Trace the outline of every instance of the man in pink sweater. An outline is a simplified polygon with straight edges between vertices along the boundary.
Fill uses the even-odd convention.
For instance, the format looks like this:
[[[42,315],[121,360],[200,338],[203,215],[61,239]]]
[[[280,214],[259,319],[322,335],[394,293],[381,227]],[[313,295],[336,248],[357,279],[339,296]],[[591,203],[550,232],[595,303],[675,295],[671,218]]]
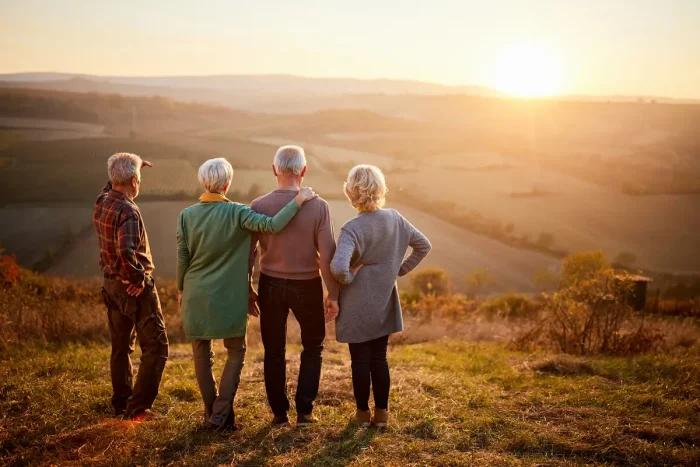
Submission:
[[[251,278],[259,244],[260,252],[260,276],[258,298],[262,339],[265,351],[264,362],[264,377],[268,401],[274,415],[273,424],[280,425],[287,424],[290,405],[287,397],[286,374],[286,327],[289,310],[293,312],[300,326],[303,348],[296,395],[297,426],[305,426],[314,422],[312,415],[313,403],[318,393],[326,322],[337,317],[339,286],[331,275],[330,266],[336,248],[328,203],[319,197],[306,203],[283,231],[277,234],[252,234],[249,268]],[[304,150],[297,146],[282,146],[275,154],[273,169],[279,188],[253,201],[251,208],[260,213],[273,216],[295,197],[300,188],[307,169]],[[321,276],[329,292],[325,301]],[[253,303],[252,314],[257,312]]]

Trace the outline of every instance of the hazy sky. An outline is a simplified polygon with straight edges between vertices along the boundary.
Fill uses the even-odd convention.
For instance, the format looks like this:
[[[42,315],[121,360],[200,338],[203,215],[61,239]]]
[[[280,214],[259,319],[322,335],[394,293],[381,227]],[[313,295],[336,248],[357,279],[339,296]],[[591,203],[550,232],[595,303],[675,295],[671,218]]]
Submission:
[[[517,65],[495,66],[510,51],[526,43],[529,50],[541,51],[560,76],[558,92],[594,94],[649,94],[676,97],[700,97],[700,0],[481,0],[357,0],[349,1],[197,0],[123,0],[116,2],[69,0],[0,0],[0,72],[51,71],[113,75],[148,75],[285,73],[312,76],[375,78],[404,78],[455,84],[495,85],[521,73]]]

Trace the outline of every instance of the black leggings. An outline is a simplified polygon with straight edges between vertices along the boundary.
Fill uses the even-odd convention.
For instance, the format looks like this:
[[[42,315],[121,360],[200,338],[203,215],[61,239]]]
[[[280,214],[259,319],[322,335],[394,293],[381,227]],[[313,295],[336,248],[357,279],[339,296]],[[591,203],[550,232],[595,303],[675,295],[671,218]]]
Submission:
[[[349,343],[351,357],[352,377],[354,394],[358,410],[369,411],[370,381],[374,397],[375,409],[388,409],[388,403],[390,387],[390,374],[386,355],[389,335],[369,341],[360,343]]]

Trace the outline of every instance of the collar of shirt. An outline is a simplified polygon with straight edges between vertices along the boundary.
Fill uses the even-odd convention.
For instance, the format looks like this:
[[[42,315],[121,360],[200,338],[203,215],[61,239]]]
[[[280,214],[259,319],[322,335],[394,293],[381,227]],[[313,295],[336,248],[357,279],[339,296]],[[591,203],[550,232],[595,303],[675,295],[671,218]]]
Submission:
[[[111,197],[128,202],[129,203],[135,205],[135,203],[127,196],[123,193],[113,189],[111,187],[108,193]]]
[[[213,193],[207,192],[200,195],[199,201],[203,203],[220,202],[232,202],[226,198],[223,194],[219,193]]]

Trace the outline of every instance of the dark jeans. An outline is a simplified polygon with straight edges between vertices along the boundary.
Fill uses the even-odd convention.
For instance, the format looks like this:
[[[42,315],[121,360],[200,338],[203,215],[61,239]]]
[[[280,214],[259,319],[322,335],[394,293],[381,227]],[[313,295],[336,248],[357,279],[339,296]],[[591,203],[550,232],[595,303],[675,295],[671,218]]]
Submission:
[[[112,404],[116,410],[125,410],[125,416],[131,416],[151,407],[157,395],[162,375],[168,355],[168,340],[158,295],[152,278],[147,278],[146,287],[139,297],[131,297],[126,292],[127,286],[119,280],[105,279],[102,290],[103,299],[107,308],[112,347],[110,366],[113,391]],[[142,354],[135,385],[133,383],[133,369],[130,357],[137,337]]]
[[[374,398],[375,408],[382,409],[388,409],[388,403],[390,387],[390,375],[387,358],[387,347],[389,335],[365,342],[349,344],[351,358],[352,378],[354,395],[358,410],[369,411],[370,381]]]
[[[302,351],[297,390],[295,398],[297,413],[307,415],[312,413],[314,401],[318,393],[321,370],[323,343],[325,336],[324,297],[321,278],[306,280],[295,280],[279,279],[261,274],[259,284],[260,326],[265,353],[264,360],[264,377],[268,401],[274,414],[278,416],[286,415],[290,406],[287,396],[286,373],[286,334],[288,313],[291,309],[301,328]]]

